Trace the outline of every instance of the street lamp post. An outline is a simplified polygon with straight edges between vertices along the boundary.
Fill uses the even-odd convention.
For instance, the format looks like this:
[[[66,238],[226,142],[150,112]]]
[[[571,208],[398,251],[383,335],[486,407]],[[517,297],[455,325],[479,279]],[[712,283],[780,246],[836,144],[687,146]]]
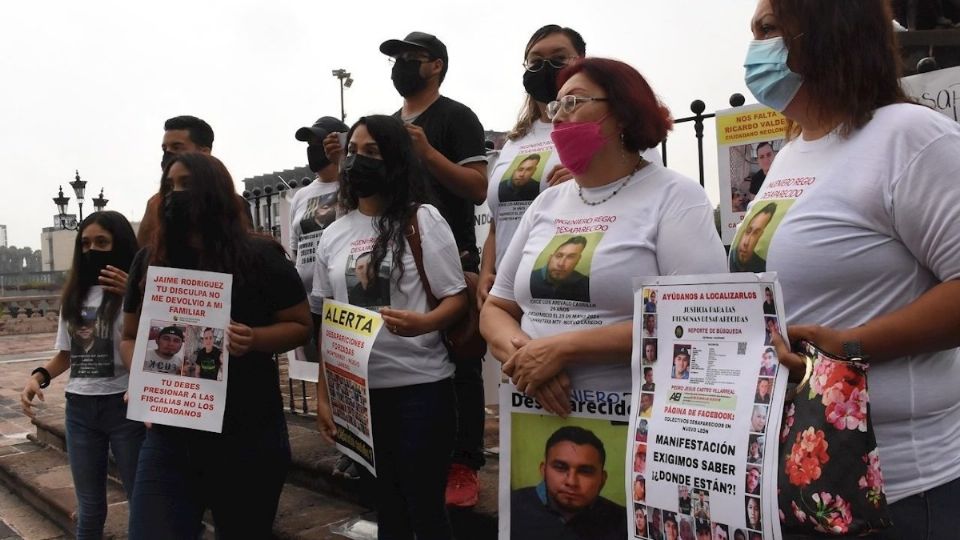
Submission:
[[[341,121],[345,122],[346,116],[344,102],[344,88],[349,88],[352,86],[353,80],[350,73],[341,68],[339,69],[332,70],[332,75],[340,80],[340,92],[341,114]]]
[[[75,180],[69,183],[74,192],[77,202],[79,210],[79,218],[75,226],[67,226],[67,210],[70,197],[65,197],[61,185],[59,188],[58,196],[53,198],[53,201],[56,205],[58,209],[58,215],[62,229],[71,230],[77,230],[83,219],[82,209],[85,198],[85,190],[87,182],[82,180],[78,171],[75,171]],[[104,193],[102,188],[99,197],[93,199],[93,203],[96,211],[100,211],[104,210],[107,204],[108,200],[104,198]]]

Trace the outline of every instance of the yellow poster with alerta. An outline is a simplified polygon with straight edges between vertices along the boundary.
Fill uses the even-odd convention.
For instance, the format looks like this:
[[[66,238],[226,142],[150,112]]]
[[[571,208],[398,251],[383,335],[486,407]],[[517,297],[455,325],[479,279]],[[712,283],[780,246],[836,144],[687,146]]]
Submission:
[[[320,354],[334,422],[337,426],[335,441],[338,449],[365,467],[376,477],[375,456],[373,446],[368,379],[368,363],[370,351],[383,324],[382,317],[376,312],[330,299],[325,299],[323,307],[320,346]]]
[[[756,195],[765,180],[766,175],[785,139],[786,119],[783,115],[762,105],[750,105],[716,112],[716,127],[718,150],[718,163],[721,222],[721,236],[724,244],[729,245],[733,240],[737,226],[743,219],[748,205]]]

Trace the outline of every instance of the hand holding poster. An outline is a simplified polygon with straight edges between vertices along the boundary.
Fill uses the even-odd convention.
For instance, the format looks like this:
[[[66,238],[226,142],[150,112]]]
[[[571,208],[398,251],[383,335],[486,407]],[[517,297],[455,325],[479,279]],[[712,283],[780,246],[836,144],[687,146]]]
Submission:
[[[722,275],[639,278],[635,288],[634,375],[633,410],[626,486],[634,501],[629,526],[634,538],[680,538],[703,534],[713,538],[734,538],[738,530],[744,538],[779,538],[779,525],[776,488],[777,440],[787,376],[785,370],[780,370],[770,339],[783,328],[777,316],[782,313],[779,290],[773,274],[728,274]],[[643,313],[651,297],[656,297],[656,313]]]
[[[368,363],[370,351],[383,324],[382,317],[376,312],[326,298],[324,302],[320,345],[324,368],[324,374],[334,422],[337,427],[335,439],[337,448],[376,475],[368,381]]]
[[[130,373],[128,419],[221,433],[226,399],[228,368],[228,338],[226,330],[230,323],[231,275],[227,274],[150,266],[148,270],[143,304]]]

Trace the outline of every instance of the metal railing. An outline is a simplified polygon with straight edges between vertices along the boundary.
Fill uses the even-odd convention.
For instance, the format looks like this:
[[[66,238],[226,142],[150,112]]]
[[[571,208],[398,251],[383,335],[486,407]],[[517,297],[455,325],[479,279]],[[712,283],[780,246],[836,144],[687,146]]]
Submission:
[[[685,117],[674,120],[674,125],[678,124],[690,122],[694,123],[695,136],[697,140],[698,154],[699,180],[701,186],[705,186],[704,169],[703,136],[704,126],[704,120],[716,117],[715,113],[703,114],[706,109],[705,103],[699,99],[691,102],[690,109],[694,114],[693,116]],[[745,102],[744,96],[738,93],[733,93],[728,100],[731,107],[737,107],[742,106]],[[661,143],[661,152],[664,166],[667,166],[667,139]]]

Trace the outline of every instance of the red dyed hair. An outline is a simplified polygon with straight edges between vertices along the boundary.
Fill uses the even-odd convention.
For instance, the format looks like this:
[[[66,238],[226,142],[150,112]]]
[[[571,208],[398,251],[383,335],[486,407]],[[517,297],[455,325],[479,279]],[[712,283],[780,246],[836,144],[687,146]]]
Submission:
[[[567,65],[558,75],[557,84],[559,88],[576,74],[581,73],[604,90],[611,113],[623,127],[623,143],[627,151],[635,152],[654,147],[662,142],[672,128],[673,122],[669,109],[659,100],[648,83],[638,71],[624,62],[603,58],[588,58]]]

